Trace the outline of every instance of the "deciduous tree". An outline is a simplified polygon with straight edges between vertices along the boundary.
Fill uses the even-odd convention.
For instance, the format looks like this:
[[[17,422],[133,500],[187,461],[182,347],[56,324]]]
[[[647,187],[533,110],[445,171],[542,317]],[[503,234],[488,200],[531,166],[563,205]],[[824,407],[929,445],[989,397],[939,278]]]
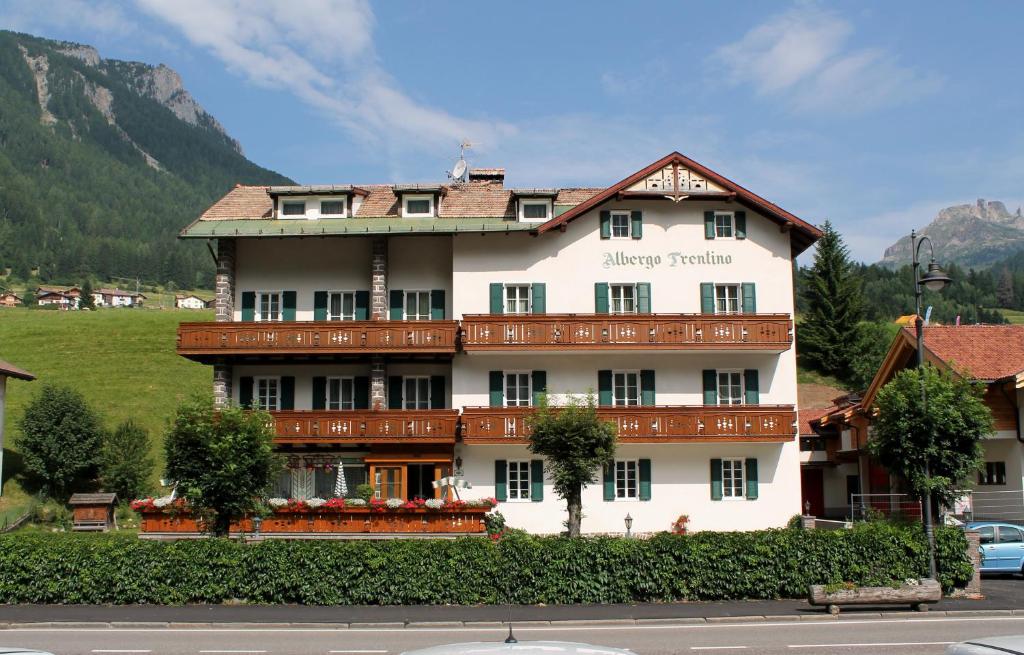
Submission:
[[[100,480],[106,490],[118,494],[119,499],[128,500],[140,497],[145,493],[154,463],[150,455],[151,442],[147,431],[129,418],[120,424],[117,429],[107,435],[104,442],[100,460]]]

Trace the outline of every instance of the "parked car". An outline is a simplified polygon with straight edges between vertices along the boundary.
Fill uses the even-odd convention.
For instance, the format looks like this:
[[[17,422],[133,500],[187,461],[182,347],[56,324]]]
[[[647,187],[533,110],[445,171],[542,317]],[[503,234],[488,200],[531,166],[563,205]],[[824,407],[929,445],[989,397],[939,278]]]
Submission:
[[[1020,526],[1008,523],[988,521],[979,521],[966,524],[969,529],[977,530],[980,534],[980,547],[982,558],[981,571],[989,573],[1024,573],[1024,529]]]
[[[1024,655],[1024,636],[1018,635],[974,639],[947,646],[946,655]]]
[[[52,655],[51,653],[30,649],[7,647],[0,646],[0,655]]]

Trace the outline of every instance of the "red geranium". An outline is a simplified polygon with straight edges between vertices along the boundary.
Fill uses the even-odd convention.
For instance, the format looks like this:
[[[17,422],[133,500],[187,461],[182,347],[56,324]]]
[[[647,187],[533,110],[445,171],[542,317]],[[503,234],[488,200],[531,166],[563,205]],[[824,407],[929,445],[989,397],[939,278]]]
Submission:
[[[345,498],[339,497],[333,497],[328,499],[322,507],[323,509],[333,511],[339,511],[345,509],[346,505]]]

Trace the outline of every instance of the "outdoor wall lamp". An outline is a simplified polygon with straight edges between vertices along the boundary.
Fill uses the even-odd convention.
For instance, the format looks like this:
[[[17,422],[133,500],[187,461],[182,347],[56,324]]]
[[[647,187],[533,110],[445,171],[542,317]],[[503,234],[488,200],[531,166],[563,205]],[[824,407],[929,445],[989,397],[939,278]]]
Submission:
[[[631,536],[631,528],[633,523],[633,519],[628,512],[624,519],[624,523],[625,525],[626,531],[625,535],[627,538]]]

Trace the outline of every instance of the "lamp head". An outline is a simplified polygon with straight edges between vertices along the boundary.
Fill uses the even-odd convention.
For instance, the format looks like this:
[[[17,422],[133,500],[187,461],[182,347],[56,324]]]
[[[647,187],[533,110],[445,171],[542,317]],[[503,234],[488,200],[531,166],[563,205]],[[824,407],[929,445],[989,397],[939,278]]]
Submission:
[[[927,272],[922,276],[920,281],[929,291],[939,292],[948,286],[953,281],[950,277],[944,273],[936,262],[933,260],[929,263]]]
[[[633,522],[633,519],[630,514],[627,513],[627,514],[624,520],[625,526],[627,530],[630,530]]]

